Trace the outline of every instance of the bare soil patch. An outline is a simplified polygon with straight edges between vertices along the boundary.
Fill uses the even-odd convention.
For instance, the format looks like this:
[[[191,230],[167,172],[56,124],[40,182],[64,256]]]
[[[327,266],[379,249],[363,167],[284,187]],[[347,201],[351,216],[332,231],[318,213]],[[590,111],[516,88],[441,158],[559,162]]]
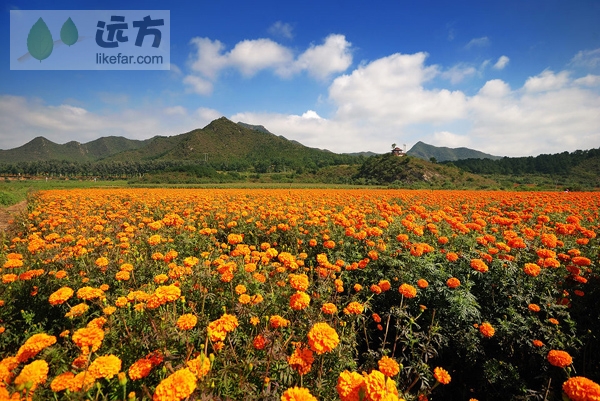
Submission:
[[[21,213],[26,209],[27,205],[27,201],[23,201],[14,205],[4,208],[0,208],[0,231],[6,231],[15,216]]]

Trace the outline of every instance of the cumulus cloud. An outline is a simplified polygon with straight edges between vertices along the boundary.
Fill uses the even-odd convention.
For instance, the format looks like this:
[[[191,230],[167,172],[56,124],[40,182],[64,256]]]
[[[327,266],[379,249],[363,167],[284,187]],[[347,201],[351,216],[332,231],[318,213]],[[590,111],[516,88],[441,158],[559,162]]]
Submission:
[[[500,57],[494,65],[493,68],[499,70],[501,70],[505,68],[508,64],[510,60],[507,56],[504,55]]]
[[[567,85],[570,81],[568,71],[563,71],[555,75],[551,70],[545,70],[539,75],[533,77],[529,77],[525,83],[524,88],[527,92],[541,92],[561,89]]]
[[[0,124],[3,128],[0,138],[0,149],[9,149],[20,146],[38,136],[43,136],[52,141],[61,144],[74,140],[83,143],[108,135],[123,136],[130,139],[147,139],[156,135],[174,135],[202,127],[221,115],[217,111],[209,109],[200,109],[190,113],[185,107],[177,105],[164,108],[128,109],[101,114],[90,111],[84,108],[66,104],[56,106],[46,104],[40,100],[18,96],[0,95]]]
[[[445,131],[441,131],[433,133],[433,142],[436,146],[453,148],[462,147],[468,147],[472,144],[470,138],[464,135],[458,135],[451,132]]]
[[[284,23],[281,21],[276,21],[268,30],[268,31],[271,35],[276,36],[282,37],[288,39],[292,39],[294,35],[293,34],[293,27],[288,23]]]
[[[465,46],[466,49],[470,49],[476,47],[485,47],[489,46],[491,42],[487,36],[484,37],[476,38],[471,39]]]
[[[225,53],[225,45],[219,41],[206,38],[194,38],[190,41],[196,51],[190,56],[189,66],[192,73],[185,77],[183,81],[193,92],[204,95],[210,94],[212,90],[212,83],[217,79],[219,72],[227,68],[232,68],[239,71],[244,77],[251,77],[261,71],[266,70],[271,70],[280,77],[289,77],[303,71],[318,79],[325,79],[332,74],[345,71],[352,63],[351,43],[347,41],[344,35],[331,34],[327,37],[322,44],[312,45],[296,57],[292,50],[270,39],[264,39],[244,40],[238,43],[229,51]]]

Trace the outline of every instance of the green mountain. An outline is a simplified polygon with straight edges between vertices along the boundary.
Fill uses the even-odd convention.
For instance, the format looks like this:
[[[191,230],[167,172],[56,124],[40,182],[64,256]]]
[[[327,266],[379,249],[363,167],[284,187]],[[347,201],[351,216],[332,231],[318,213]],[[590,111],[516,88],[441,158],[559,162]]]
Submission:
[[[10,150],[0,150],[0,162],[11,163],[26,161],[38,161],[61,160],[72,162],[86,162],[99,160],[127,150],[136,149],[145,145],[148,141],[132,140],[115,136],[108,136],[83,144],[76,141],[71,141],[64,144],[57,144],[43,137],[37,137],[24,145]]]
[[[425,160],[429,160],[432,158],[439,162],[448,161],[453,161],[465,159],[500,159],[500,156],[495,156],[471,149],[463,147],[456,148],[438,147],[424,143],[419,141],[406,153],[410,156],[414,156]]]
[[[261,169],[269,168],[273,165],[285,166],[289,168],[313,166],[318,167],[325,165],[337,164],[354,159],[350,156],[340,155],[324,150],[307,147],[299,143],[271,133],[263,127],[246,124],[235,123],[223,117],[213,121],[205,127],[182,134],[170,137],[153,137],[145,146],[132,150],[119,153],[107,158],[106,161],[149,160],[182,161],[205,161],[214,166],[221,166],[230,168],[233,163],[241,168],[251,166],[257,166]]]

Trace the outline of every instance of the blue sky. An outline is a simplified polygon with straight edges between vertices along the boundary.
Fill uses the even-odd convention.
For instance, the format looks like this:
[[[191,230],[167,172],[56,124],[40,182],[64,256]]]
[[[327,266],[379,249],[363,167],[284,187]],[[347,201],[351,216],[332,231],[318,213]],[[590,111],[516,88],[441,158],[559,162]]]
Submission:
[[[392,142],[408,148],[420,141],[439,146],[468,147],[497,155],[524,156],[600,147],[600,2],[596,0],[458,1],[326,1],[278,2],[261,0],[182,3],[154,1],[137,2],[115,1],[91,2],[57,1],[52,2],[16,1],[2,3],[0,57],[0,149],[15,148],[40,135],[60,144],[72,140],[86,142],[108,134],[143,140],[156,135],[174,135],[200,128],[219,116],[267,127],[271,132],[310,146],[338,152],[388,151]],[[10,71],[9,10],[83,9],[96,10],[170,10],[170,71]]]

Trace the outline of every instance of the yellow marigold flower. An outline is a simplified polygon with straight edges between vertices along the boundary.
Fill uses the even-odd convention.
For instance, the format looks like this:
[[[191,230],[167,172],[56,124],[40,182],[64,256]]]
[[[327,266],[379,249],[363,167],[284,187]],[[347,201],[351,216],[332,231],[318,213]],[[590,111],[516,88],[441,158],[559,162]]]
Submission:
[[[238,299],[238,302],[241,304],[245,305],[250,303],[251,301],[251,296],[247,294],[241,294]]]
[[[115,279],[119,281],[128,281],[130,278],[130,273],[127,271],[120,271],[115,274]]]
[[[491,324],[487,322],[483,322],[479,327],[479,330],[482,335],[487,338],[491,337],[495,334],[495,330]]]
[[[243,285],[240,284],[235,287],[235,291],[237,295],[245,294],[247,292],[247,288]]]
[[[361,389],[363,389],[365,385],[365,380],[364,376],[356,372],[350,372],[346,370],[341,372],[337,383],[336,389],[341,401],[360,401],[360,395]]]
[[[399,288],[399,292],[406,298],[413,298],[416,296],[417,292],[416,288],[411,285],[404,283]]]
[[[95,288],[88,286],[80,288],[77,292],[77,297],[81,299],[88,300],[90,300],[104,297],[104,291],[98,288]]]
[[[56,337],[48,335],[44,333],[39,333],[32,336],[20,347],[16,355],[17,360],[21,363],[26,361],[34,357],[45,348],[50,346],[56,343]]]
[[[121,368],[121,360],[117,356],[113,355],[107,355],[105,356],[101,356],[97,358],[92,362],[88,368],[88,373],[92,375],[96,379],[105,378],[110,379],[120,372]]]
[[[153,396],[153,401],[179,401],[191,395],[196,388],[196,376],[188,368],[184,368],[175,372],[160,382],[157,387]]]
[[[551,365],[559,367],[564,368],[572,364],[572,358],[568,352],[560,350],[550,350],[547,356],[547,359]]]
[[[323,323],[316,323],[311,329],[308,334],[308,343],[311,349],[320,355],[336,348],[339,343],[339,337],[336,331],[324,321]]]
[[[154,293],[162,303],[171,302],[175,301],[180,298],[181,294],[180,288],[174,285],[170,285],[168,286],[162,286],[157,288]]]
[[[191,372],[195,374],[198,379],[201,379],[209,373],[211,366],[210,359],[206,357],[202,352],[198,357],[187,362],[187,366]]]
[[[108,307],[103,308],[103,313],[108,316],[112,315],[116,310],[116,307],[112,306],[108,306]]]
[[[167,280],[168,282],[169,277],[165,274],[160,274],[154,277],[154,282],[157,284],[164,284]]]
[[[53,392],[59,392],[65,390],[71,386],[71,382],[75,376],[75,374],[69,371],[67,371],[55,377],[51,382],[50,387]]]
[[[24,366],[19,375],[14,379],[14,385],[18,386],[28,384],[26,383],[31,383],[30,391],[34,391],[37,387],[37,386],[46,382],[49,369],[47,362],[43,360],[36,360],[29,364]]]
[[[181,330],[189,330],[193,328],[197,323],[197,318],[195,315],[191,314],[185,314],[181,316],[180,316],[177,321],[177,327]]]
[[[15,274],[4,274],[2,277],[2,283],[7,284],[14,282],[18,279],[18,276]]]
[[[450,383],[451,379],[451,377],[448,372],[444,369],[440,367],[436,367],[433,374],[435,379],[441,384],[445,385]]]
[[[73,306],[65,315],[65,317],[67,317],[71,318],[83,315],[89,308],[89,306],[88,305],[84,303],[80,303],[80,304]]]
[[[89,390],[94,384],[96,379],[86,371],[82,371],[73,377],[67,384],[68,385],[67,389],[72,392],[76,392],[85,391]]]
[[[127,297],[125,297],[121,296],[120,298],[119,296],[115,302],[115,306],[122,308],[128,305],[129,301]]]
[[[302,310],[309,306],[310,302],[311,299],[309,295],[302,291],[298,291],[290,297],[290,307],[295,310]]]
[[[378,367],[381,372],[385,375],[389,377],[394,376],[400,372],[400,367],[398,363],[393,359],[386,356],[383,356],[378,362]]]
[[[596,401],[600,400],[600,385],[587,378],[579,376],[575,376],[568,379],[562,386],[563,392],[573,401]]]
[[[288,389],[281,395],[281,401],[317,401],[317,398],[312,395],[308,389],[301,387],[293,387]]]
[[[288,363],[292,369],[296,370],[301,376],[307,374],[310,370],[314,361],[313,352],[309,349],[301,345],[296,347],[294,351],[290,357],[288,357]]]
[[[95,265],[99,267],[104,267],[108,266],[109,262],[109,260],[105,257],[101,257],[97,259],[96,258]]]
[[[364,307],[361,303],[353,301],[346,307],[343,309],[344,314],[353,314],[358,315],[362,313],[364,309]]]
[[[258,325],[260,321],[260,319],[258,317],[254,316],[253,315],[250,319],[250,323],[254,326]]]
[[[162,239],[160,235],[156,234],[151,236],[148,239],[148,244],[152,246],[155,246],[161,243],[162,241]]]
[[[22,260],[18,259],[10,259],[10,258],[4,263],[3,267],[6,268],[18,268],[23,266],[23,264]]]

